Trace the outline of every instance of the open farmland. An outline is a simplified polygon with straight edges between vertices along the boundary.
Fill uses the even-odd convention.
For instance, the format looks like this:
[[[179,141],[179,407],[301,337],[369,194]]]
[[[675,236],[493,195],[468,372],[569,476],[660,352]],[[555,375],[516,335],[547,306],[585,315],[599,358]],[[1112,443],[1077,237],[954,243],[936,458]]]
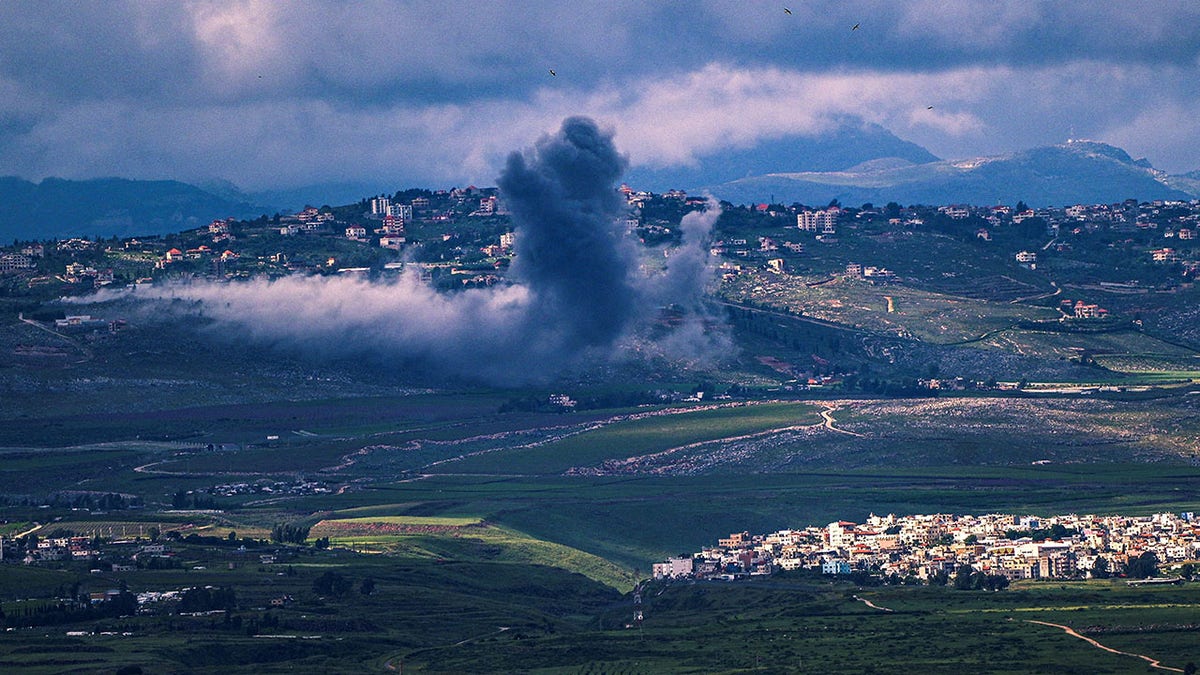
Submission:
[[[648,586],[643,591],[642,622],[633,624],[631,606],[606,614],[604,629],[573,636],[544,636],[517,640],[502,633],[461,647],[430,650],[409,656],[406,665],[420,672],[469,671],[486,666],[515,671],[537,668],[541,672],[603,672],[644,671],[682,673],[761,671],[786,672],[890,672],[897,663],[931,673],[1025,673],[1029,672],[1096,673],[1142,672],[1147,663],[1137,657],[1102,650],[1049,624],[1068,625],[1108,646],[1161,660],[1166,667],[1182,671],[1200,649],[1189,618],[1197,607],[1196,589],[1128,589],[1116,584],[1058,586],[1024,584],[998,595],[979,592],[913,588],[866,589],[846,583],[822,583],[817,579],[798,577],[757,583]]]
[[[840,278],[818,285],[810,285],[815,278],[759,273],[738,278],[722,289],[725,297],[738,302],[750,301],[788,310],[798,314],[871,332],[944,344],[967,341],[996,330],[1008,328],[1019,321],[1056,318],[1060,315],[1050,308],[1006,303],[990,303],[985,299],[936,293],[902,284],[874,285],[864,281]]]
[[[405,516],[321,520],[310,531],[311,537],[328,537],[332,545],[365,553],[385,554],[401,558],[417,558],[441,560],[478,560],[501,563],[551,566],[576,572],[624,592],[633,588],[639,578],[637,574],[602,558],[567,546],[535,538],[512,529],[469,518]]]
[[[666,413],[645,415],[597,428],[589,432],[571,435],[529,448],[508,449],[498,453],[484,453],[445,465],[444,469],[453,472],[555,473],[565,471],[575,466],[646,453],[670,451],[681,446],[739,438],[743,436],[814,424],[819,421],[814,408],[807,404],[770,403],[750,406],[723,406],[689,412],[670,411]]]

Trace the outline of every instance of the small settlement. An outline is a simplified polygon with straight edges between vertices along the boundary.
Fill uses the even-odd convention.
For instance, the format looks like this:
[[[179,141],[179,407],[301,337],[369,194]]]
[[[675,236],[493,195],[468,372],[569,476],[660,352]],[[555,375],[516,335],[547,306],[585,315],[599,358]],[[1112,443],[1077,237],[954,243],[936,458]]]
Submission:
[[[1200,549],[1200,524],[1191,513],[1138,516],[1061,515],[1045,518],[1004,514],[960,515],[871,516],[862,524],[839,520],[822,527],[782,530],[766,535],[735,533],[692,555],[682,555],[653,565],[654,578],[734,579],[751,575],[768,575],[779,570],[807,569],[833,575],[860,572],[884,578],[914,579],[926,582],[951,576],[968,564],[975,571],[1012,580],[1037,578],[1070,579],[1107,577],[1111,575],[1150,576],[1159,563],[1179,563],[1195,560]],[[1138,574],[1149,560],[1149,574]]]

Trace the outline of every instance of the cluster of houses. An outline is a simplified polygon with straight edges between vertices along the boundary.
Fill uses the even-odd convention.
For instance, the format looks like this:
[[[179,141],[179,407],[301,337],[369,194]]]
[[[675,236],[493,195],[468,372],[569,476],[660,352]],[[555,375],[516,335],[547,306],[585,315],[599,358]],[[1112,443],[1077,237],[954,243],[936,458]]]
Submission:
[[[1088,578],[1115,574],[1148,552],[1161,564],[1195,561],[1200,550],[1200,522],[1191,513],[1138,516],[1063,515],[1044,518],[1006,514],[954,515],[871,516],[862,524],[839,520],[822,527],[778,531],[764,536],[737,532],[694,554],[675,557],[653,565],[654,578],[712,578],[731,579],[751,575],[768,575],[779,570],[818,570],[826,574],[849,574],[853,572],[927,580],[943,575],[953,575],[961,566],[970,565],[974,570],[1011,579]]]
[[[980,207],[959,205],[901,207],[897,205],[815,208],[761,204],[745,207],[783,223],[794,219],[796,234],[812,235],[817,242],[836,243],[838,233],[859,223],[884,221],[899,229],[919,228],[933,216],[978,222],[978,238],[991,241],[993,232],[1037,218],[1044,224],[1049,243],[1040,249],[1015,251],[1016,262],[1030,268],[1037,267],[1039,253],[1070,250],[1074,235],[1093,233],[1144,233],[1137,239],[1151,261],[1166,264],[1182,264],[1185,276],[1199,274],[1200,201],[1126,201],[1119,203],[1031,209],[1022,204]],[[465,187],[450,190],[418,191],[368,199],[353,208],[307,207],[294,214],[278,216],[275,231],[286,237],[311,234],[339,237],[398,251],[413,244],[407,230],[416,222],[451,222],[462,216],[494,216],[508,213],[496,188]],[[236,252],[236,219],[214,220],[198,232],[211,240],[189,248],[164,245],[143,250],[158,272],[196,274],[196,261],[206,261],[205,272],[224,278],[241,255]],[[705,208],[710,198],[675,190],[657,194],[622,185],[619,190],[631,210],[621,218],[627,229],[640,231],[648,243],[674,237],[678,214]],[[727,279],[750,271],[737,258],[754,259],[753,266],[779,274],[789,273],[805,250],[805,242],[776,235],[727,239],[713,242],[710,253],[727,259],[723,273]],[[56,278],[64,283],[102,286],[114,282],[113,271],[94,257],[100,243],[76,237],[55,243],[55,251],[76,257]],[[35,275],[47,249],[40,243],[0,250],[0,274]],[[504,261],[512,254],[512,233],[507,233],[498,241],[450,251],[454,256],[480,250],[486,258]],[[895,280],[895,275],[883,267],[849,262],[845,276],[880,284]],[[290,272],[316,269],[311,263],[288,261],[282,253],[258,258],[259,269],[280,265]],[[498,274],[482,274],[463,282],[468,285],[490,285],[498,281]],[[1146,233],[1161,234],[1161,242],[1146,246]],[[129,260],[130,246],[143,244],[131,239],[123,255]],[[116,277],[134,279],[125,268]],[[666,211],[676,215],[663,220]]]
[[[106,543],[102,539],[85,536],[61,536],[38,539],[34,545],[23,550],[17,547],[14,540],[0,538],[0,561],[7,559],[19,560],[26,565],[51,562],[68,561],[94,563],[104,557],[108,562],[108,568],[115,572],[130,571],[147,564],[150,559],[170,559],[175,554],[163,543],[128,540],[118,540]]]
[[[845,273],[845,277],[851,279],[860,279],[875,283],[887,283],[897,280],[897,275],[892,271],[882,267],[867,265],[867,266],[854,262],[846,264]]]
[[[1081,300],[1077,300],[1063,299],[1059,305],[1059,309],[1065,317],[1071,317],[1080,319],[1099,318],[1105,318],[1109,314],[1108,310],[1093,303],[1086,303]]]
[[[1159,232],[1169,245],[1150,249],[1146,252],[1154,263],[1182,263],[1187,273],[1195,273],[1200,263],[1195,257],[1195,240],[1200,239],[1200,200],[1183,201],[1159,200],[1144,202],[1130,199],[1116,204],[1073,205],[1061,208],[1025,209],[1017,210],[1007,206],[982,207],[962,206],[941,206],[938,211],[954,219],[978,217],[989,223],[977,231],[977,238],[991,241],[992,229],[1010,224],[1019,224],[1036,217],[1047,223],[1046,235],[1052,238],[1045,248],[1061,252],[1072,248],[1067,235],[1076,236],[1099,232],[1132,234],[1138,232]],[[1019,263],[1032,268],[1037,265],[1037,252],[1021,251],[1015,255]]]
[[[325,481],[308,481],[304,480],[288,481],[273,481],[264,479],[254,482],[245,482],[216,485],[208,488],[203,488],[196,491],[216,496],[231,496],[251,494],[280,495],[290,495],[294,496],[303,495],[328,494],[334,491]]]

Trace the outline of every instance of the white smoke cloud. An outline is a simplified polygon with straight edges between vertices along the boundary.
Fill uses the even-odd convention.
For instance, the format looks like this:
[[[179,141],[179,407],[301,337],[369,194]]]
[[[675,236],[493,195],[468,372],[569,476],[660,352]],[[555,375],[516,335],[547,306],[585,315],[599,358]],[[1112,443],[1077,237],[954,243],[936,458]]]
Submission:
[[[290,276],[279,279],[224,283],[202,281],[141,289],[124,296],[184,316],[202,316],[221,334],[320,358],[364,358],[399,368],[414,367],[465,378],[502,383],[544,381],[566,371],[622,357],[633,340],[640,341],[652,332],[667,346],[660,353],[696,361],[728,348],[728,341],[711,328],[720,322],[700,302],[713,270],[708,255],[708,238],[720,211],[714,201],[706,211],[689,214],[682,220],[683,238],[662,273],[648,277],[639,273],[633,245],[616,224],[625,207],[614,187],[626,163],[612,143],[612,135],[587,118],[567,118],[557,134],[545,136],[526,153],[512,153],[499,183],[514,220],[517,255],[511,269],[511,284],[441,294],[422,283],[414,270],[388,282],[341,276]],[[659,308],[667,304],[681,311],[682,320],[663,334],[655,324]]]

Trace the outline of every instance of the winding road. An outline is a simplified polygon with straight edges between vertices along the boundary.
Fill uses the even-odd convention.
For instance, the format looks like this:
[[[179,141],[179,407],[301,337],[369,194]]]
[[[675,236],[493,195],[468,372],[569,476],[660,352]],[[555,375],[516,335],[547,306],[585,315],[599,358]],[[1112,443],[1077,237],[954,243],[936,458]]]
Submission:
[[[1069,626],[1038,620],[1026,619],[1025,623],[1036,624],[1059,629],[1068,635],[1082,640],[1101,650],[1114,654],[1133,657],[1143,660],[1151,667],[1171,672],[1184,673],[1184,669],[1162,665],[1161,661],[1146,655],[1123,651],[1107,646],[1090,637],[1081,634]],[[863,603],[870,608],[885,612],[894,612],[893,609],[877,605],[867,599],[853,594],[852,599]]]
[[[870,608],[885,612],[891,613],[895,611],[894,609],[881,606],[875,604],[869,600],[861,597],[857,595],[852,595],[853,599],[859,601],[863,603]]]
[[[1067,634],[1085,641],[1097,648],[1115,654],[1129,656],[1144,660],[1152,667],[1167,671],[1183,673],[1184,669],[1161,665],[1160,661],[1151,657],[1140,654],[1118,650],[1104,645],[1092,638],[1083,635],[1068,626],[1037,620],[1024,620],[1028,623],[1037,624],[1057,628],[1062,630]]]
[[[826,405],[828,406],[819,413],[824,421],[823,426],[829,430],[857,437],[862,437],[865,435],[840,428],[834,426],[835,420],[831,413],[839,407],[832,405]]]

